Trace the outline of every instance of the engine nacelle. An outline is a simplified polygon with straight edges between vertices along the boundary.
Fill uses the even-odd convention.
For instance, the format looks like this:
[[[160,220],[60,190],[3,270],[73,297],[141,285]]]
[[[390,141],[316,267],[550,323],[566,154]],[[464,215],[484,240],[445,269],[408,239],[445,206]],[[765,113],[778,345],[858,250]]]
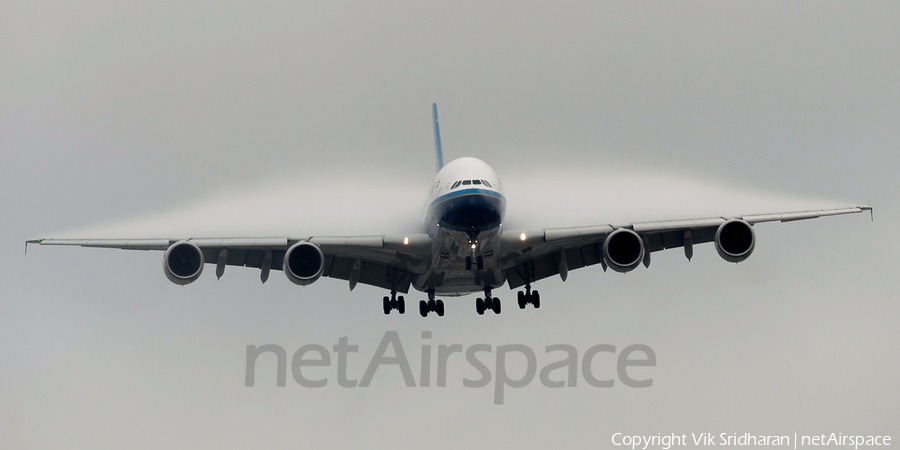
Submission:
[[[197,245],[186,241],[179,241],[169,247],[166,251],[164,255],[163,267],[166,277],[172,282],[179,285],[185,285],[196,281],[201,275],[204,263],[204,258],[203,253]]]
[[[623,228],[615,231],[607,237],[603,244],[603,251],[606,264],[613,270],[621,273],[625,273],[635,269],[643,261],[645,249],[642,238],[632,230]]]
[[[737,263],[746,260],[753,252],[755,245],[755,234],[751,225],[744,221],[739,219],[731,219],[720,225],[716,232],[715,239],[715,243],[716,249],[720,257],[729,262]]]
[[[284,256],[283,266],[283,270],[289,280],[298,285],[305,286],[311,284],[320,278],[323,273],[324,267],[324,255],[317,245],[307,242],[298,242],[288,249]]]

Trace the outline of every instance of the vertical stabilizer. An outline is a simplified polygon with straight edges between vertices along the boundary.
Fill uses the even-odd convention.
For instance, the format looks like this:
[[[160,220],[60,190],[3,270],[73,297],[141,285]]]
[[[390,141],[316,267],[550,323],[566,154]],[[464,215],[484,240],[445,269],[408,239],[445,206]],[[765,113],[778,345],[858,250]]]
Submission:
[[[433,119],[434,131],[435,147],[436,167],[436,171],[440,171],[443,167],[444,164],[443,161],[442,149],[440,136],[438,116],[436,103],[433,103]]]

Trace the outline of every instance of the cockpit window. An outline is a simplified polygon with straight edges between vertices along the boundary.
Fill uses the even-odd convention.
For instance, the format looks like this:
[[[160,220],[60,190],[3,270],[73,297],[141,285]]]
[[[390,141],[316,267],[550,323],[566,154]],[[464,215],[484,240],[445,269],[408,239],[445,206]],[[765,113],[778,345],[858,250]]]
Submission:
[[[472,180],[472,183],[475,185],[479,185],[481,184],[481,180]]]
[[[492,188],[491,184],[487,181],[485,180],[481,180],[482,184],[483,184],[488,187],[491,188]]]
[[[461,183],[464,185],[471,185],[472,183],[472,181],[470,180],[465,180]]]
[[[461,183],[461,181],[458,181],[454,182],[450,189],[452,190],[453,189],[457,188]]]

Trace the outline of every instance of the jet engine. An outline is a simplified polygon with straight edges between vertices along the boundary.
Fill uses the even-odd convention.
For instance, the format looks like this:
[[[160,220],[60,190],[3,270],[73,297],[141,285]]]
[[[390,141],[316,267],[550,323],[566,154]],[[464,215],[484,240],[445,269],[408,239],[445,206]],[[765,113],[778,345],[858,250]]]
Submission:
[[[289,280],[298,285],[305,286],[313,283],[322,275],[324,268],[324,255],[317,245],[307,242],[298,242],[288,249],[284,256],[283,270]]]
[[[204,263],[204,257],[200,248],[195,244],[185,241],[179,241],[169,247],[166,251],[164,255],[163,267],[166,277],[172,282],[179,285],[185,285],[196,281],[201,275]]]
[[[616,272],[625,273],[634,269],[640,264],[643,259],[645,250],[642,238],[632,230],[623,228],[615,231],[608,236],[603,244],[604,259],[607,265]]]
[[[731,219],[719,226],[716,232],[715,239],[715,243],[716,249],[720,257],[729,262],[737,263],[745,260],[750,256],[754,249],[755,245],[755,234],[751,225],[744,221],[739,219]]]

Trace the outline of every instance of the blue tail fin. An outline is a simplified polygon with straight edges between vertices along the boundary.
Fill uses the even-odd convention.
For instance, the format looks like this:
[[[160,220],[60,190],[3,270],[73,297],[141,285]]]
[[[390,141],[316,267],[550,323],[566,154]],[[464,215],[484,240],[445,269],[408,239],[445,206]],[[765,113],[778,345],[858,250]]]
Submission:
[[[433,103],[433,114],[434,136],[435,141],[436,163],[436,171],[440,171],[444,167],[440,134],[438,116],[436,103]]]

